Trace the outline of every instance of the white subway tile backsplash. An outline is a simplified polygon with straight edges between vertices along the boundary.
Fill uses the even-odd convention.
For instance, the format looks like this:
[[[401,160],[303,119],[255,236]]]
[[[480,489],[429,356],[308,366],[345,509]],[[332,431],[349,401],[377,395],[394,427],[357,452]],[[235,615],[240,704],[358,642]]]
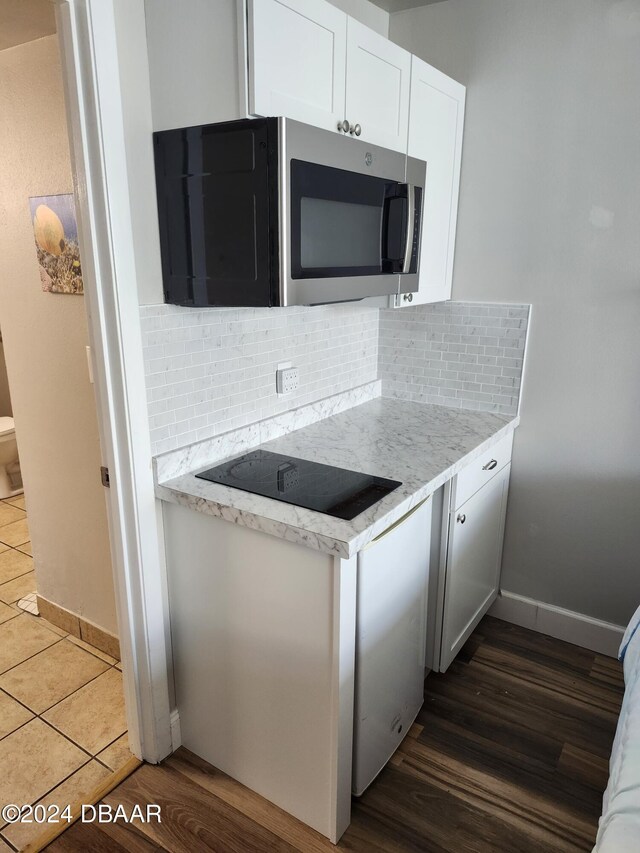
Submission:
[[[449,302],[391,310],[381,309],[379,325],[379,377],[382,381],[382,396],[391,396],[406,400],[513,415],[517,413],[530,306],[522,305],[459,303]]]
[[[354,305],[261,309],[193,309],[161,304],[141,307],[141,324],[153,455],[188,445],[363,385],[377,379],[379,309]],[[300,371],[300,387],[285,397],[276,396],[275,375],[277,363],[292,361]]]
[[[463,303],[442,303],[391,310],[352,305],[266,309],[191,309],[161,304],[140,307],[151,439],[154,454],[164,453],[278,416],[292,417],[292,411],[381,379],[383,395],[412,401],[507,414],[517,413],[530,306]],[[275,374],[277,363],[290,361],[301,371],[298,391],[284,397],[275,394]]]

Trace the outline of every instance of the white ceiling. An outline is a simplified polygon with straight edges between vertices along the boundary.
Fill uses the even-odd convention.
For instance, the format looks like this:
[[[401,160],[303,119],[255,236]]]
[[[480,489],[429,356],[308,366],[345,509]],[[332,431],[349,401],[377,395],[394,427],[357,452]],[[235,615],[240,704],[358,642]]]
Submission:
[[[0,50],[2,50],[52,34],[56,32],[54,8],[51,0],[0,0]]]
[[[433,4],[440,2],[444,2],[444,0],[372,0],[373,3],[386,11],[391,13]]]

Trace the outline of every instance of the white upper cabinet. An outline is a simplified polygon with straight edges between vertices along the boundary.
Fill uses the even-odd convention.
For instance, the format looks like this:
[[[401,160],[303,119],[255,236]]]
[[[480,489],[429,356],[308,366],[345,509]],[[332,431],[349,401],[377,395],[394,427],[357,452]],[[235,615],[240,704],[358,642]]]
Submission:
[[[399,305],[403,306],[444,301],[451,296],[462,148],[465,100],[465,87],[445,75],[413,55],[412,62],[408,147],[408,156],[427,161],[427,169],[419,276],[419,291],[410,295],[411,301],[398,296]]]
[[[411,54],[405,50],[352,18],[348,18],[347,30],[346,99],[345,117],[354,128],[358,124],[361,129],[361,139],[386,148],[403,151],[407,148],[411,67]]]
[[[383,147],[405,151],[407,144],[411,55],[406,51],[323,0],[248,0],[248,54],[249,114],[264,116],[282,115],[336,132],[345,133],[337,127],[346,120],[351,129],[350,135]]]
[[[249,111],[252,115],[267,116],[283,115],[305,123],[336,131],[338,122],[345,119],[345,81],[347,16],[325,0],[248,0]]]

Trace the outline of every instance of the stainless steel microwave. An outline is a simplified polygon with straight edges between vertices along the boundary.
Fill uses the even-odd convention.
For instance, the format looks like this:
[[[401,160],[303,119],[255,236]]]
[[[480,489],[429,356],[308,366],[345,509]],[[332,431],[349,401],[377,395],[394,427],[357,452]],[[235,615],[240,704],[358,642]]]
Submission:
[[[165,302],[193,306],[281,306],[322,304],[416,291],[426,164],[398,153],[281,117],[243,120],[154,133],[156,175]]]

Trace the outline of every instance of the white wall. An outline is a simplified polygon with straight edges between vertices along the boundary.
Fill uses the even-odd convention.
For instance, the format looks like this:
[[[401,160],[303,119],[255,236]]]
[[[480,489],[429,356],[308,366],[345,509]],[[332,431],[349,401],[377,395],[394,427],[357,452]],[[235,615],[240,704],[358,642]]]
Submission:
[[[140,304],[160,302],[163,296],[152,137],[151,96],[147,50],[144,3],[140,0],[114,0],[114,17],[116,24],[122,112],[127,135],[126,156],[131,205],[130,216],[137,250],[136,259],[145,258],[144,263],[136,264],[136,280],[131,282],[131,288],[137,288]]]
[[[504,589],[622,625],[640,602],[640,202],[640,110],[637,103],[640,78],[640,4],[633,0],[450,0],[444,3],[391,16],[391,38],[467,85],[467,107],[453,295],[455,299],[531,302],[533,306],[520,428],[516,437],[503,569]]]
[[[0,251],[0,316],[34,553],[37,588],[39,594],[113,633],[117,631],[105,501],[99,475],[101,461],[94,393],[89,381],[85,348],[88,341],[84,296],[44,293],[41,288],[29,206],[29,196],[71,192],[72,184],[57,37],[51,36],[0,52]]]

